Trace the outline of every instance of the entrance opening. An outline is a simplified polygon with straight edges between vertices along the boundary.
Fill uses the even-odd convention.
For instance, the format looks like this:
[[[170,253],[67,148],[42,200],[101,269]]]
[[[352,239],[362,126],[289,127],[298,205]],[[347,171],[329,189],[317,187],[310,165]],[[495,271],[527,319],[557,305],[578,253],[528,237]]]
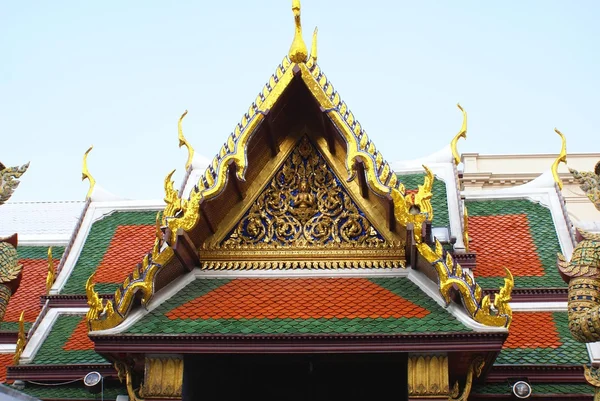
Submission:
[[[232,401],[253,399],[266,400],[328,400],[356,400],[391,399],[403,401],[408,399],[407,382],[407,354],[220,354],[213,355],[191,355],[184,358],[183,401],[201,400],[223,400]]]

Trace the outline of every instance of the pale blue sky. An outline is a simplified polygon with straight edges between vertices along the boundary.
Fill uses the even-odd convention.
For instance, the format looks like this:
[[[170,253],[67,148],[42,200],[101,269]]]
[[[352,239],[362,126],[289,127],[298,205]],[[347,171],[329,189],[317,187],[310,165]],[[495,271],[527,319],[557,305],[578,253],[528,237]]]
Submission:
[[[183,131],[199,153],[212,158],[288,50],[294,33],[290,0],[218,1],[144,1],[3,1],[0,8],[0,160],[9,166],[31,161],[31,166],[12,200],[83,200],[88,186],[80,181],[81,157],[91,143],[95,146],[89,158],[89,169],[103,188],[127,198],[146,199],[162,197],[162,181],[171,168],[177,168],[176,179],[181,180],[187,151],[177,148],[177,118],[188,108]],[[600,152],[600,1],[402,1],[302,0],[302,21],[307,44],[315,25],[319,27],[319,64],[388,161],[424,156],[445,146],[460,128],[461,116],[455,105],[459,101],[469,113],[469,138],[459,144],[460,152],[499,153],[558,153],[561,141],[552,130],[556,126],[567,135],[569,152]]]

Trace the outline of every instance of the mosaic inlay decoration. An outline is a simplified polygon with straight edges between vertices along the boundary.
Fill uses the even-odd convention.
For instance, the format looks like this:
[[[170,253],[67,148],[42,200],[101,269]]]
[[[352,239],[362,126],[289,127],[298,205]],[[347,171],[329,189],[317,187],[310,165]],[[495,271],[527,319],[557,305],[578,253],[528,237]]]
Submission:
[[[275,246],[325,246],[345,243],[370,246],[384,244],[384,239],[357,207],[338,179],[314,146],[304,137],[256,201],[224,241],[222,245],[244,245],[267,244]]]

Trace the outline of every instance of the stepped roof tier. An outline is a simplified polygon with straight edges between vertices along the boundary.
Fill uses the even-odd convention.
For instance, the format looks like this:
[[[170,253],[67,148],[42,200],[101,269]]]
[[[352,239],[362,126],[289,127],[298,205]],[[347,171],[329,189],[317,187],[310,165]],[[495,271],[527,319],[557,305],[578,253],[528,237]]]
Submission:
[[[289,51],[206,169],[183,134],[183,113],[178,124],[179,144],[188,149],[185,177],[176,190],[171,171],[164,180],[165,201],[124,200],[98,187],[86,164],[91,148],[84,155],[83,177],[91,183],[85,202],[50,204],[14,203],[0,223],[13,221],[27,240],[18,247],[24,273],[21,291],[10,299],[4,321],[0,323],[0,382],[24,384],[22,391],[41,399],[96,399],[79,381],[92,370],[101,373],[107,401],[126,394],[130,400],[218,398],[237,397],[236,391],[287,391],[299,382],[310,384],[312,399],[330,395],[331,382],[359,372],[368,384],[377,377],[400,389],[400,399],[512,399],[511,384],[518,380],[528,381],[537,397],[592,400],[594,388],[586,383],[584,365],[600,364],[600,345],[576,342],[569,331],[568,286],[556,266],[557,252],[571,257],[578,238],[564,206],[556,167],[567,158],[564,135],[563,149],[547,172],[527,184],[495,190],[464,189],[457,142],[467,133],[467,112],[459,106],[464,123],[449,144],[431,155],[423,147],[420,160],[388,163],[317,63],[317,31],[309,53],[302,37],[299,1],[293,0],[295,35]],[[268,390],[258,385],[260,376],[273,378]],[[359,382],[353,394],[363,394]],[[16,345],[26,335],[26,345]]]

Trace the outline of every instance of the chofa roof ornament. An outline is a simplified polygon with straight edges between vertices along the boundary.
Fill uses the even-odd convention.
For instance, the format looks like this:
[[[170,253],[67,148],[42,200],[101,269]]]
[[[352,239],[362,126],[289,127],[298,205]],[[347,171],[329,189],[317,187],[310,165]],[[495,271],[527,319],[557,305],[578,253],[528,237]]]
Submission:
[[[460,138],[467,139],[467,114],[465,110],[461,106],[458,102],[457,106],[461,111],[463,115],[463,122],[460,130],[451,141],[451,148],[454,159],[455,166],[456,165],[460,164],[461,160],[460,154],[458,152],[457,147],[457,143]]]
[[[83,158],[82,175],[82,180],[83,182],[86,178],[89,182],[89,187],[88,191],[86,195],[86,200],[90,200],[96,183],[96,181],[92,175],[90,173],[87,166],[87,159],[88,155],[91,151],[93,149],[93,145],[88,148],[88,149],[84,154]]]
[[[555,131],[561,138],[562,142],[561,149],[560,153],[553,163],[551,168],[553,177],[555,182],[558,186],[561,191],[563,187],[563,183],[558,174],[558,167],[561,162],[567,164],[566,140],[565,136],[557,129],[555,127]]]

